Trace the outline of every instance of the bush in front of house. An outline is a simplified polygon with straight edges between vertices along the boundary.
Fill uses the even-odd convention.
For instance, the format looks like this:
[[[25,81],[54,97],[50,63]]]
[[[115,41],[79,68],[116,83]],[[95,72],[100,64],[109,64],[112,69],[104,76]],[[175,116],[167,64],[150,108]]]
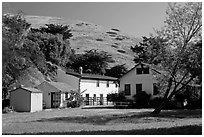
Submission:
[[[9,107],[10,105],[10,99],[3,99],[2,102],[2,109],[6,108],[4,107]]]
[[[149,108],[155,108],[159,107],[159,106],[163,101],[163,97],[161,96],[157,96],[155,97],[151,97],[149,104]],[[168,101],[164,107],[163,109],[169,110],[173,109],[177,109],[178,108],[177,105],[177,101],[175,99],[171,99],[173,100]]]
[[[134,98],[135,103],[134,103],[133,107],[136,108],[148,108],[149,107],[150,99],[151,95],[146,93],[145,91],[141,91],[139,92],[135,95],[133,96]]]
[[[111,102],[125,102],[126,100],[126,98],[124,92],[119,92],[121,93],[112,93],[107,95],[107,100]]]

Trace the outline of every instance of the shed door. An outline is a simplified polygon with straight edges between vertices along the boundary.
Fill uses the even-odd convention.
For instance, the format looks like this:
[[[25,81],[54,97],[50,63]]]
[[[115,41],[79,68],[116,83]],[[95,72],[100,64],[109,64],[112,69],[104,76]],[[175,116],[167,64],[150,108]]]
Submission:
[[[58,108],[60,106],[61,100],[61,94],[58,92],[51,92],[51,108]]]

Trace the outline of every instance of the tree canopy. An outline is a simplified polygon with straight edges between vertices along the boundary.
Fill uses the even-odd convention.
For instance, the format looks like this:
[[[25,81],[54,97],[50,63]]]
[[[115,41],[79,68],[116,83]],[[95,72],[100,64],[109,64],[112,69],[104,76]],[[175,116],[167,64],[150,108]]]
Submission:
[[[50,76],[56,73],[56,68],[53,64],[61,66],[65,66],[69,60],[69,57],[71,53],[71,49],[69,39],[72,35],[70,32],[69,26],[65,26],[52,24],[48,24],[44,27],[38,29],[30,28],[30,24],[26,22],[26,21],[21,14],[13,15],[9,14],[5,14],[2,18],[2,66],[3,73],[2,78],[2,88],[8,88],[11,84],[16,83],[22,72],[30,67],[36,67],[45,76]]]
[[[201,3],[186,3],[185,5],[181,5],[176,3],[169,3],[168,9],[166,11],[167,16],[165,21],[165,25],[161,29],[156,31],[156,36],[151,36],[148,38],[143,36],[143,42],[130,49],[137,53],[135,60],[137,62],[141,61],[156,65],[160,67],[165,73],[163,81],[164,91],[164,101],[161,106],[155,109],[154,113],[159,113],[168,100],[170,100],[175,94],[179,92],[183,89],[189,84],[197,83],[196,82],[198,78],[201,82],[202,60],[202,35],[201,31],[202,23],[202,14],[201,16],[202,7]]]
[[[82,67],[84,72],[95,74],[105,74],[105,70],[108,66],[108,63],[113,62],[111,55],[110,56],[107,52],[101,51],[100,52],[96,50],[92,50],[88,51],[84,51],[86,52],[83,54],[73,54],[70,58],[71,61],[67,64],[67,68],[73,69],[74,70],[78,72],[80,66],[81,67]]]

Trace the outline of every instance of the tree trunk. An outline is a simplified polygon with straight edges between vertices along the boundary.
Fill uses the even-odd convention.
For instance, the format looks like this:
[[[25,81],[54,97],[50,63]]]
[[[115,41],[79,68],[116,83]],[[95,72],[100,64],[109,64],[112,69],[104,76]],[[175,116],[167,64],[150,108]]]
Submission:
[[[159,114],[168,101],[169,99],[168,98],[164,98],[164,101],[160,104],[162,105],[158,105],[160,106],[156,108],[152,113],[153,114]]]

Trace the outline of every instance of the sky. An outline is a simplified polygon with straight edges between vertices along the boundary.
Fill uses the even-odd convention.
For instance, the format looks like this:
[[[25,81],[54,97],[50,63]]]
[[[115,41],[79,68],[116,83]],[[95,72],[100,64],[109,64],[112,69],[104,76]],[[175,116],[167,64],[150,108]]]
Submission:
[[[31,2],[10,2],[9,5],[10,8],[15,11],[21,10],[27,15],[51,16],[58,17],[62,17],[75,20],[79,20],[96,24],[104,27],[113,28],[117,28],[124,32],[132,35],[137,37],[144,36],[149,36],[150,33],[155,33],[153,28],[160,29],[164,24],[165,16],[165,12],[168,4],[164,2],[106,2]]]

